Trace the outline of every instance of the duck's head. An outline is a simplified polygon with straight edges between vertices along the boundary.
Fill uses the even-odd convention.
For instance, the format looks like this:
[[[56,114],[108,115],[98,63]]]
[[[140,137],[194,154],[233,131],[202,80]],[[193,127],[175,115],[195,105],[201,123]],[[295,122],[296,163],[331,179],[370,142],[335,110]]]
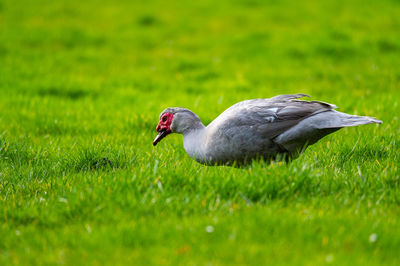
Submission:
[[[199,122],[201,124],[199,117],[191,111],[187,109],[178,107],[174,107],[172,108],[168,108],[161,112],[159,118],[159,122],[156,128],[158,134],[154,140],[153,143],[154,146],[170,133],[179,133],[183,134],[191,129],[196,128]]]

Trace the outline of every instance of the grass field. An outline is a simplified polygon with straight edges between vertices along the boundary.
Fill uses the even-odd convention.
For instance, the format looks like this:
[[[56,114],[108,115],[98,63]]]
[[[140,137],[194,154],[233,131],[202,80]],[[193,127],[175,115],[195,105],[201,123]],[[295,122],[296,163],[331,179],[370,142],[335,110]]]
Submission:
[[[94,1],[0,0],[0,265],[101,265],[106,264],[229,265],[233,264],[272,265],[400,265],[400,238],[400,2],[364,0],[298,1],[279,0],[165,1]],[[168,106],[184,106],[197,113],[206,125],[232,104],[245,99],[270,97],[288,93],[304,93],[312,95],[314,99],[338,104],[340,112],[378,117],[384,124],[344,129],[323,139],[290,164],[255,162],[247,168],[206,167],[196,163],[184,152],[181,135],[169,136],[153,149],[152,145],[159,113]]]

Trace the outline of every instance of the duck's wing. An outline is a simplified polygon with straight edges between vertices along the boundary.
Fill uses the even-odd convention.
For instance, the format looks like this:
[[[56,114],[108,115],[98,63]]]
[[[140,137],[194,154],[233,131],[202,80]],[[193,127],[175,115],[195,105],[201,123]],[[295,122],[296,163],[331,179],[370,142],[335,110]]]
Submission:
[[[235,130],[250,130],[257,133],[261,138],[267,138],[272,139],[294,126],[307,117],[336,108],[336,106],[328,103],[317,101],[304,101],[295,99],[307,96],[303,94],[296,94],[292,95],[281,95],[267,99],[257,99],[240,102],[232,106],[225,111],[211,123],[208,127],[219,128],[220,132],[227,132],[227,134],[234,134]]]

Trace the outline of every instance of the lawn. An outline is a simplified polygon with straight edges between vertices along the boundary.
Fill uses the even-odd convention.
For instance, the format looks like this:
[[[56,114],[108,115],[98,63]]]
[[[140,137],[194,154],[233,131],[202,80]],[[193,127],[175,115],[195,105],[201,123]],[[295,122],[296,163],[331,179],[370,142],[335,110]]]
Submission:
[[[400,265],[400,2],[394,0],[264,1],[260,0],[140,1],[100,1],[0,0],[0,265],[224,265],[239,264],[262,265]],[[324,138],[291,163],[256,161],[246,168],[208,167],[196,163],[184,152],[181,135],[170,135],[156,146],[152,146],[159,113],[168,106],[181,106],[194,110],[206,125],[232,104],[245,99],[270,97],[289,93],[304,93],[339,106],[338,110],[352,114],[373,116],[383,120],[383,124],[346,128]]]

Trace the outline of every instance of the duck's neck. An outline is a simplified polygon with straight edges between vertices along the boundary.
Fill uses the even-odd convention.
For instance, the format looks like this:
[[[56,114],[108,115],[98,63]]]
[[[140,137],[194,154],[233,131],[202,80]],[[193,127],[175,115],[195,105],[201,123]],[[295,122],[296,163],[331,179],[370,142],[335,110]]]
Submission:
[[[201,121],[199,120],[195,120],[190,123],[190,126],[186,127],[183,131],[182,129],[182,133],[184,136],[200,130],[205,129],[205,127]]]
[[[184,147],[189,156],[198,161],[204,158],[205,154],[204,147],[206,136],[206,127],[200,122],[194,126],[189,130],[183,132],[184,138]]]

